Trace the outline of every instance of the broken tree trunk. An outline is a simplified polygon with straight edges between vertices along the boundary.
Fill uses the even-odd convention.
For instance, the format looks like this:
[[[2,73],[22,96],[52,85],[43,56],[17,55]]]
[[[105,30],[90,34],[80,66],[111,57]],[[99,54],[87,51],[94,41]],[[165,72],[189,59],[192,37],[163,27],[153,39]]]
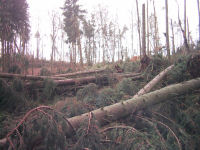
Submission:
[[[57,85],[55,86],[75,86],[73,85],[77,86],[84,85],[91,83],[96,83],[97,85],[100,81],[100,83],[106,82],[107,84],[109,79],[110,78],[114,80],[118,80],[120,78],[127,78],[129,77],[139,79],[141,78],[141,74],[137,73],[127,74],[117,74],[113,73],[115,74],[105,75],[92,76],[80,78],[69,79],[61,80],[56,80],[53,82]],[[44,85],[42,81],[38,82],[36,82],[35,81],[34,86],[38,88],[42,88]],[[32,83],[29,83],[27,84],[26,85],[27,88],[31,87]]]
[[[163,102],[163,101],[172,99],[175,95],[179,95],[184,94],[188,92],[193,91],[199,88],[200,88],[200,78],[198,78],[189,81],[177,84],[171,85],[161,89],[144,95],[139,97],[130,99],[126,101],[117,103],[106,107],[95,110],[91,112],[101,126],[104,125],[109,122],[115,121],[137,111],[150,106]],[[68,119],[68,120],[75,130],[78,129],[83,122],[88,119],[90,113],[86,113],[79,116],[76,116]],[[69,135],[73,132],[72,129],[68,129],[68,135]]]
[[[53,77],[61,77],[70,78],[79,76],[83,75],[81,76],[88,75],[99,73],[103,73],[105,70],[106,69],[102,69],[100,70],[89,71],[79,72],[72,73],[62,74],[56,75]]]
[[[175,66],[173,65],[170,66],[160,73],[152,80],[143,88],[135,95],[134,96],[133,98],[135,98],[144,94],[150,92],[151,89],[159,82],[163,79],[170,70],[173,70],[171,69]]]
[[[44,76],[40,76],[26,75],[15,74],[5,73],[0,73],[0,78],[9,78],[7,79],[19,78],[25,80],[44,80],[48,78],[48,79],[57,80],[61,80],[65,79],[62,77],[58,77]]]
[[[113,121],[115,121],[119,119],[127,116],[137,111],[145,108],[162,102],[168,100],[172,100],[175,95],[177,96],[200,88],[200,78],[198,78],[189,81],[177,84],[171,85],[161,89],[144,95],[139,97],[134,98],[108,106],[84,114],[67,119],[69,123],[69,127],[66,131],[66,135],[70,135],[69,136],[73,135],[74,130],[77,130],[81,125],[84,121],[88,121],[88,119],[91,115],[92,114],[98,122],[100,126],[102,126]],[[0,140],[0,145],[5,145],[7,140],[6,138]]]

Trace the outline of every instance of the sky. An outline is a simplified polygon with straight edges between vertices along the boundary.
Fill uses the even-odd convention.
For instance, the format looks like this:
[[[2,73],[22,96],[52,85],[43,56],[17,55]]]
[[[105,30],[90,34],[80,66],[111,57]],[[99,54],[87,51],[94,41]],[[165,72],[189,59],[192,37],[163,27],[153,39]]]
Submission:
[[[54,10],[58,15],[62,16],[62,12],[61,8],[63,5],[65,0],[27,0],[29,6],[29,10],[31,30],[31,39],[29,45],[32,52],[36,50],[36,43],[35,34],[38,29],[43,40],[41,41],[40,45],[43,45],[43,55],[48,59],[50,58],[51,46],[50,34],[51,32],[51,14]],[[79,0],[79,2],[82,6],[82,8],[86,9],[88,13],[92,12],[96,9],[98,4],[100,4],[108,9],[111,18],[117,15],[120,24],[122,27],[125,23],[129,28],[131,19],[130,16],[132,10],[134,13],[134,22],[136,23],[137,20],[135,0]],[[189,27],[194,41],[196,41],[198,36],[198,21],[197,8],[197,4],[196,0],[187,0],[187,14],[189,21]],[[165,29],[165,0],[155,0],[156,9],[158,18],[159,34],[160,32],[161,43],[165,43],[164,35]],[[178,10],[176,0],[169,0],[169,21],[172,17],[176,23],[178,18],[177,14]],[[177,0],[180,7],[180,17],[183,18],[183,0]],[[139,48],[138,47],[137,36],[136,28],[134,33],[135,41],[135,49]],[[146,2],[146,0],[138,0],[139,4],[139,11],[142,12],[142,3]],[[183,40],[176,40],[176,45],[180,45]],[[178,35],[174,38],[180,39],[180,35]],[[150,9],[153,7],[149,5]]]

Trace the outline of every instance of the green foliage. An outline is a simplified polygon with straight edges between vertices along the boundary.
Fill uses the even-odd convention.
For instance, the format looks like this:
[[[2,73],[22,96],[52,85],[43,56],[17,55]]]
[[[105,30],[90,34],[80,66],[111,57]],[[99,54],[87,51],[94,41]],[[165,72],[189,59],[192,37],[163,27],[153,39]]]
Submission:
[[[95,103],[97,107],[102,107],[107,106],[113,104],[117,102],[122,98],[124,93],[120,91],[119,92],[113,89],[109,88],[106,88],[102,90],[98,95],[96,99],[96,103]]]
[[[49,79],[45,79],[43,85],[44,83],[44,88],[42,94],[42,98],[46,100],[53,100],[56,94],[56,85],[53,80]]]
[[[95,100],[97,96],[97,85],[93,83],[91,83],[89,84],[82,89],[80,89],[77,93],[77,100],[83,101],[83,102],[87,103],[91,103],[95,102]]]
[[[60,150],[65,149],[67,143],[65,134],[66,130],[69,126],[66,120],[62,114],[54,112],[54,111],[47,107],[46,108],[38,107],[39,108],[35,110],[31,110],[30,114],[27,116],[26,120],[22,120],[22,124],[21,124],[18,129],[19,133],[18,135],[15,131],[12,133],[10,140],[15,141],[13,145],[15,149],[21,150],[28,149],[32,149],[39,150],[44,149],[53,150],[57,149]],[[23,140],[22,142],[20,138],[24,139]]]
[[[78,101],[73,100],[71,101],[69,100],[64,106],[61,111],[64,115],[65,113],[68,118],[80,115],[89,111],[91,109],[87,108],[89,106],[83,103],[84,102]]]
[[[170,72],[168,76],[167,83],[167,84],[178,83],[191,79],[191,77],[187,70],[187,65],[189,57],[187,56],[180,56],[182,57],[178,58],[177,62],[175,62],[175,66],[174,67]]]
[[[70,43],[76,43],[79,37],[82,32],[80,29],[80,21],[83,20],[84,15],[85,11],[86,10],[82,10],[80,5],[76,2],[78,2],[78,0],[66,0],[63,8],[64,12],[63,14],[65,18],[64,19],[64,30],[67,34],[68,38],[67,42]]]
[[[154,78],[157,75],[163,70],[167,68],[170,64],[168,60],[161,55],[156,55],[152,56],[150,63],[147,68],[146,68],[144,72],[145,78],[147,81],[147,82]]]
[[[116,87],[119,92],[122,92],[129,95],[133,95],[134,93],[135,87],[133,81],[130,79],[124,79],[118,83]]]
[[[139,63],[135,62],[132,62],[128,60],[126,60],[122,65],[122,70],[123,68],[124,72],[135,72],[139,70]]]
[[[89,117],[87,121],[86,119],[78,130],[76,136],[75,136],[77,140],[76,144],[71,148],[69,149],[72,150],[88,149],[95,150],[100,150],[104,149],[104,146],[102,142],[101,144],[101,137],[99,131],[98,124],[97,126],[97,122],[93,117],[91,113]]]
[[[42,68],[40,71],[40,76],[50,76],[51,74],[51,72],[46,68]]]
[[[0,80],[0,110],[4,110],[11,113],[14,112],[22,112],[28,108],[29,108],[28,105],[27,101],[23,95],[17,92],[11,87],[3,80]],[[18,89],[16,90],[21,90],[20,87],[15,87]]]

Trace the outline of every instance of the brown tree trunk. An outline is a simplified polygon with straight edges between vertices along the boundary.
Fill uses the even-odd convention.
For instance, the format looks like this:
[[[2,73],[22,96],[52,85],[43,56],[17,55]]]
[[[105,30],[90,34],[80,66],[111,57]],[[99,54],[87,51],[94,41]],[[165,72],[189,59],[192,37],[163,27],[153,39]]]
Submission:
[[[166,42],[167,54],[169,61],[170,59],[170,52],[169,39],[169,29],[168,24],[169,26],[168,19],[168,0],[165,0],[166,12]]]
[[[86,85],[90,83],[103,84],[108,84],[109,80],[110,77],[114,79],[112,80],[117,80],[123,78],[132,77],[132,78],[134,77],[139,79],[140,77],[141,79],[141,74],[135,73],[137,74],[111,74],[110,76],[106,75],[102,75],[95,77],[97,76],[91,76],[79,78],[68,79],[58,80],[54,80],[54,82],[56,85],[57,86],[70,86],[72,89],[72,86],[77,86]],[[44,85],[42,81],[40,82],[36,82],[34,85],[38,88],[43,88]],[[31,84],[32,83],[29,83],[25,85],[27,86],[25,87],[29,88]]]
[[[141,50],[142,50],[141,41],[141,35],[140,26],[141,28],[140,21],[139,10],[138,6],[139,8],[138,4],[138,0],[136,0],[137,11],[137,15],[138,21],[137,19],[138,23],[138,29],[139,41],[140,55],[141,56],[142,55]]]
[[[172,37],[172,54],[175,54],[175,49],[174,36],[174,29],[172,21],[172,20],[171,18],[171,23]]]
[[[199,19],[199,42],[200,40],[200,11],[199,0],[197,0],[198,13]]]
[[[150,46],[149,35],[149,1],[147,0],[147,52],[148,56],[152,55],[150,53],[149,44]]]
[[[142,7],[142,55],[145,56],[146,56],[146,22],[145,15],[146,17],[145,12],[145,4],[143,4]]]

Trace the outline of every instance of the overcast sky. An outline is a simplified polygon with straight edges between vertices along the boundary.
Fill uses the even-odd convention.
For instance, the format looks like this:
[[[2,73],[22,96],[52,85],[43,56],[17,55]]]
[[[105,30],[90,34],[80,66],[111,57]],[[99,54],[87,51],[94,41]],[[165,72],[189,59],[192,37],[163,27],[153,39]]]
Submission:
[[[43,38],[44,52],[44,56],[49,59],[51,46],[50,40],[51,26],[50,14],[51,15],[52,10],[57,11],[59,15],[62,15],[62,10],[60,9],[63,5],[65,0],[27,0],[29,5],[29,9],[31,29],[31,34],[30,47],[32,51],[36,49],[36,41],[34,37],[35,33],[39,29],[40,33]],[[109,10],[110,16],[114,16],[118,15],[118,18],[121,25],[125,24],[129,27],[131,19],[130,18],[130,13],[132,9],[135,14],[134,22],[137,21],[135,0],[79,0],[79,1],[83,8],[90,12],[94,11],[99,3],[104,6]],[[198,32],[198,27],[197,4],[196,0],[187,0],[187,15],[189,20],[190,28],[194,41],[197,40]],[[165,10],[164,8],[165,4],[165,0],[155,0],[155,3],[157,11],[159,30],[162,41],[164,43],[163,33],[165,32]],[[178,13],[177,7],[176,0],[169,0],[169,18],[173,18],[174,21],[177,21],[177,11]],[[177,0],[180,6],[180,17],[183,18],[183,0]],[[146,0],[138,0],[141,13],[142,5]],[[138,45],[137,38],[135,38],[136,47],[137,49]],[[176,44],[180,44],[180,41],[176,41]],[[137,33],[135,33],[135,37],[137,37]],[[151,5],[150,8],[151,10]]]

